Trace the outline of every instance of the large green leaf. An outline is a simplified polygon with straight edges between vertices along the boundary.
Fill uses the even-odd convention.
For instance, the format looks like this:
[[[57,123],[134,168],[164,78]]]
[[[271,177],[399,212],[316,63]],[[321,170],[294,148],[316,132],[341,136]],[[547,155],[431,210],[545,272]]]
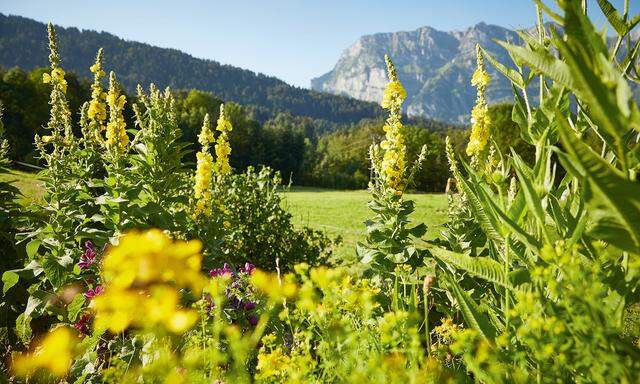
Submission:
[[[455,298],[459,306],[464,319],[468,326],[478,331],[483,336],[487,338],[494,338],[496,334],[495,328],[491,323],[486,313],[482,313],[475,302],[459,285],[449,273],[445,272],[444,275],[448,287],[450,292]]]
[[[550,235],[546,226],[546,217],[541,198],[538,195],[529,177],[524,173],[524,161],[513,151],[514,168],[515,170],[522,188],[529,211],[533,214],[537,221],[539,228],[545,237],[546,240],[550,240]]]
[[[558,113],[557,119],[560,123],[561,140],[572,161],[578,164],[586,174],[585,198],[590,218],[595,224],[589,231],[589,235],[607,242],[619,248],[640,255],[640,183],[630,180],[620,171],[609,164],[578,138],[568,125],[565,117]]]
[[[539,50],[535,51],[528,48],[504,42],[497,42],[508,51],[518,60],[526,64],[536,71],[569,88],[573,88],[573,81],[570,70],[567,64],[553,56],[551,53],[545,50]]]
[[[505,273],[504,266],[498,262],[488,257],[473,257],[436,247],[428,249],[432,255],[446,264],[465,271],[472,275],[501,286],[510,289],[514,289],[508,277]]]
[[[521,74],[517,71],[504,65],[491,56],[487,51],[481,48],[482,54],[486,57],[493,67],[501,73],[507,78],[516,86],[522,89],[526,88],[526,84]]]
[[[606,17],[609,22],[620,36],[624,36],[628,34],[629,30],[627,23],[623,20],[621,16],[613,5],[609,1],[605,0],[597,0],[601,10]]]
[[[501,243],[503,241],[503,237],[501,233],[500,221],[487,208],[487,204],[480,197],[468,182],[460,175],[458,175],[459,183],[469,202],[474,215],[480,226],[488,237],[494,241]]]

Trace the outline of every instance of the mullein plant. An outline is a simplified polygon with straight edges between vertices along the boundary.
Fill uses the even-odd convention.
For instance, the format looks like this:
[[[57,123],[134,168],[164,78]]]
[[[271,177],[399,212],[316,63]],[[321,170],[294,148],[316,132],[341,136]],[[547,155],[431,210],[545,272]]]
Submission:
[[[500,42],[513,59],[515,68],[508,67],[481,50],[483,56],[514,85],[513,121],[519,126],[523,139],[536,149],[535,163],[527,164],[515,151],[503,156],[499,148],[491,149],[490,130],[486,129],[482,101],[476,106],[469,150],[471,164],[458,157],[452,170],[475,223],[463,235],[475,244],[471,250],[439,247],[428,248],[437,268],[438,286],[449,298],[440,307],[454,310],[446,314],[463,319],[463,329],[455,335],[451,350],[475,377],[487,382],[637,382],[640,347],[635,340],[624,337],[627,310],[638,304],[638,285],[640,277],[640,246],[637,223],[640,218],[640,186],[635,173],[638,168],[638,107],[628,82],[635,80],[626,63],[636,62],[638,52],[629,46],[624,54],[611,53],[603,34],[597,32],[579,2],[558,1],[559,14],[539,2],[538,7],[563,28],[561,32],[552,28],[547,36],[539,11],[537,37],[526,31],[519,32],[523,45]],[[634,24],[626,9],[622,17],[607,1],[598,3],[623,42]],[[539,92],[538,105],[533,105],[527,94],[536,78]],[[487,85],[483,75],[474,78],[477,87]],[[598,138],[601,143],[589,144],[588,137]]]
[[[425,234],[426,226],[422,224],[410,228],[410,215],[414,209],[414,201],[404,200],[403,195],[409,182],[412,171],[408,170],[401,118],[401,108],[407,94],[398,78],[394,65],[389,57],[385,56],[389,80],[381,105],[390,112],[383,128],[386,134],[384,139],[380,144],[373,145],[370,149],[372,176],[369,187],[372,198],[368,205],[374,213],[374,217],[366,222],[367,234],[365,243],[358,243],[357,252],[366,268],[387,277],[391,275],[397,265],[407,264],[414,268],[421,264],[422,257],[413,244],[412,238],[419,238]],[[426,152],[424,147],[413,168],[417,169],[423,160]]]

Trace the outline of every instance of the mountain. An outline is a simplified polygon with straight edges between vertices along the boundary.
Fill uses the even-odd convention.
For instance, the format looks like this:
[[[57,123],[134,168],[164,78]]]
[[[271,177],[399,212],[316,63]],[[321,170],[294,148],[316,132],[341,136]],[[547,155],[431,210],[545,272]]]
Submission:
[[[348,96],[367,101],[380,101],[387,81],[385,70],[384,54],[389,54],[394,62],[400,79],[406,88],[408,96],[405,108],[409,115],[420,116],[453,123],[467,123],[470,111],[475,101],[476,92],[470,83],[471,75],[475,69],[476,55],[475,47],[478,43],[500,61],[507,63],[509,59],[505,50],[492,40],[520,41],[515,31],[498,26],[480,23],[464,31],[443,32],[430,27],[423,27],[407,32],[383,33],[363,36],[343,52],[333,70],[311,81],[311,88],[315,90]],[[504,101],[511,98],[512,92],[509,82],[503,76],[497,76],[491,65],[486,65],[493,78],[487,93],[489,101],[495,102]]]
[[[152,82],[161,87],[169,86],[175,89],[198,89],[211,92],[225,101],[231,101],[251,107],[256,119],[264,121],[280,112],[289,112],[294,115],[320,119],[330,123],[353,123],[365,118],[375,118],[383,116],[383,111],[376,103],[357,100],[353,98],[308,90],[292,86],[279,79],[229,65],[224,65],[212,60],[200,59],[175,49],[161,48],[138,42],[124,40],[108,33],[56,26],[64,70],[76,72],[80,78],[90,78],[89,68],[93,63],[98,48],[103,47],[105,52],[105,67],[116,72],[118,79],[128,92],[133,92],[138,83],[146,87]],[[48,65],[48,50],[45,24],[23,17],[0,14],[0,66],[7,68],[17,66],[27,70]]]

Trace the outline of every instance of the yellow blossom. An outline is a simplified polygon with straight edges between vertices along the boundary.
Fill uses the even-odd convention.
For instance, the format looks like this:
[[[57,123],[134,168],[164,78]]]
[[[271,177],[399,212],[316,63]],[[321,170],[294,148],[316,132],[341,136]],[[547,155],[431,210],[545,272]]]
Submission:
[[[484,151],[487,145],[490,134],[490,130],[491,121],[488,112],[488,108],[485,96],[486,88],[490,80],[490,78],[485,68],[482,53],[479,46],[477,46],[477,68],[473,74],[471,82],[477,89],[477,98],[476,103],[471,112],[471,121],[472,125],[470,138],[466,151],[468,156],[477,156]]]
[[[404,175],[406,166],[405,162],[406,154],[406,149],[402,132],[403,126],[401,122],[401,107],[407,95],[404,88],[398,79],[395,68],[389,57],[385,56],[390,81],[385,89],[382,102],[382,106],[390,111],[389,116],[383,128],[385,132],[385,139],[381,142],[380,147],[383,151],[381,167],[381,173],[387,187],[391,189],[396,195],[401,195],[405,185]]]
[[[224,109],[224,105],[221,105],[220,110],[220,115],[217,121],[217,125],[216,130],[220,131],[221,133],[218,138],[215,146],[216,160],[214,167],[215,172],[219,175],[225,175],[231,173],[232,169],[229,163],[229,156],[231,152],[230,144],[228,138],[228,133],[233,129],[230,121],[226,115]]]
[[[104,292],[92,299],[92,306],[95,312],[94,326],[98,329],[108,330],[114,333],[119,333],[130,327],[150,327],[160,325],[175,333],[181,333],[192,327],[198,317],[196,310],[180,308],[177,288],[190,288],[194,294],[199,295],[207,281],[201,273],[201,243],[197,241],[172,241],[164,232],[154,229],[143,232],[130,232],[122,237],[117,247],[113,248],[105,255],[102,272],[106,287]]]
[[[73,331],[66,327],[59,327],[47,334],[32,352],[18,356],[12,366],[13,372],[18,376],[28,376],[40,369],[46,370],[52,374],[59,377],[66,375],[71,364],[74,354],[74,349],[78,341]]]
[[[202,128],[198,140],[202,147],[200,151],[196,154],[197,162],[194,190],[195,206],[194,216],[197,217],[201,214],[209,216],[211,212],[212,190],[212,174],[214,165],[213,158],[209,151],[209,145],[215,140],[212,132],[210,128],[209,114],[206,114],[204,119]]]
[[[111,249],[106,255],[103,262],[103,274],[107,282],[112,286],[123,288],[142,286],[155,282],[173,282],[182,287],[190,287],[193,291],[198,292],[202,289],[204,282],[200,271],[201,267],[201,244],[198,240],[184,241],[172,241],[167,234],[157,229],[152,229],[144,232],[133,231],[128,233],[121,238],[118,246]]]
[[[106,140],[105,144],[108,150],[114,150],[117,155],[126,152],[129,140],[126,130],[126,124],[123,115],[123,111],[126,101],[126,97],[120,94],[115,78],[115,74],[111,71],[109,85],[109,91],[107,95],[107,103],[109,107],[109,121],[106,128]]]

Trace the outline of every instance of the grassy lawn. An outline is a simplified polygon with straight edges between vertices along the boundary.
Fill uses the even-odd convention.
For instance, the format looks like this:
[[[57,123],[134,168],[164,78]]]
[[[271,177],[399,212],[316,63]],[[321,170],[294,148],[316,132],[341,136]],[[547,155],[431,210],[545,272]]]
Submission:
[[[20,190],[23,195],[18,198],[22,204],[27,204],[28,202],[41,199],[44,192],[43,189],[43,185],[42,181],[38,180],[36,174],[16,170],[12,170],[9,174],[0,173],[0,181],[10,182]]]
[[[293,215],[294,223],[300,226],[304,225],[324,231],[332,237],[342,236],[343,241],[336,253],[338,257],[347,258],[353,258],[355,254],[355,244],[364,238],[364,222],[372,213],[366,205],[370,198],[366,190],[345,191],[300,187],[295,187],[284,193],[285,197],[283,204]],[[407,194],[406,198],[414,200],[416,204],[416,210],[413,216],[417,223],[424,222],[429,228],[427,236],[434,236],[438,234],[441,225],[446,220],[447,200],[445,194]]]

